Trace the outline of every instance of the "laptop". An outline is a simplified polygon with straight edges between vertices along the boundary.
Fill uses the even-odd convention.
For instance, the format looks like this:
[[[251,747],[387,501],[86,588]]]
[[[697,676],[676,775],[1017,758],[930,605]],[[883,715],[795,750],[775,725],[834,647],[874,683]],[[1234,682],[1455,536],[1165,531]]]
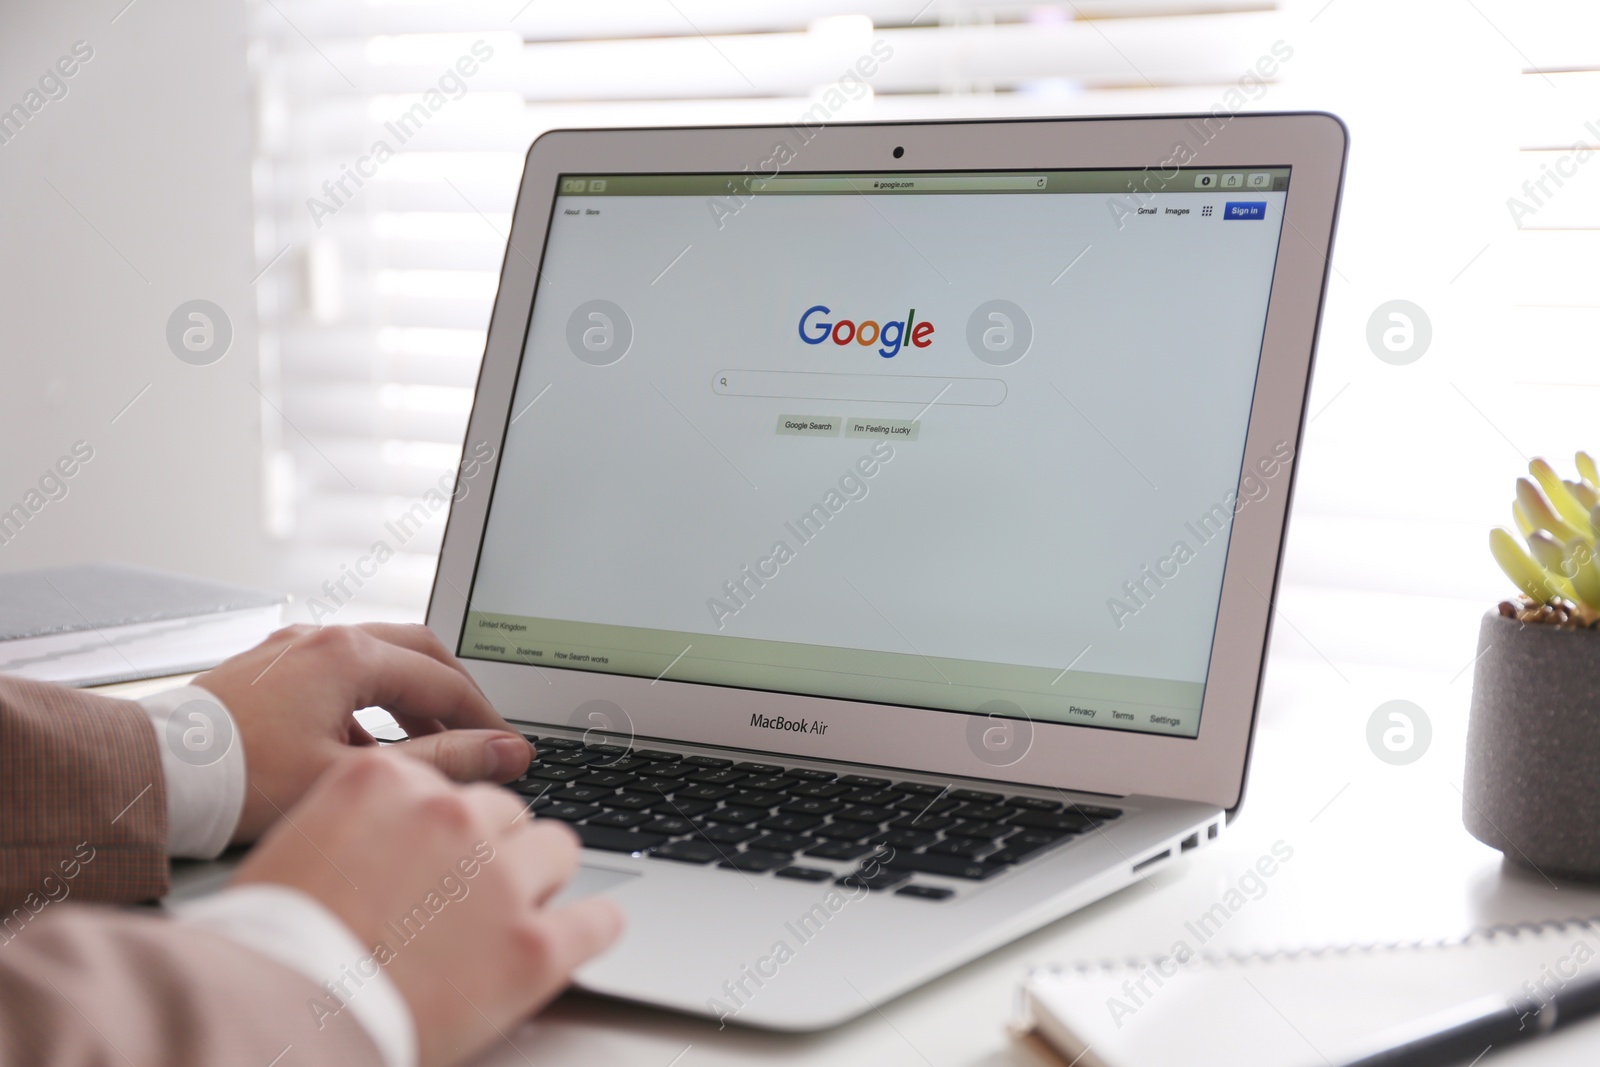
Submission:
[[[622,941],[575,976],[581,989],[748,1026],[800,1032],[835,1025],[1127,885],[1217,839],[1242,799],[1346,152],[1346,129],[1329,114],[1216,114],[1173,117],[549,131],[527,156],[427,620],[506,716],[535,739],[539,755],[517,789],[536,818],[567,821],[586,845],[570,894],[610,893],[630,916]]]

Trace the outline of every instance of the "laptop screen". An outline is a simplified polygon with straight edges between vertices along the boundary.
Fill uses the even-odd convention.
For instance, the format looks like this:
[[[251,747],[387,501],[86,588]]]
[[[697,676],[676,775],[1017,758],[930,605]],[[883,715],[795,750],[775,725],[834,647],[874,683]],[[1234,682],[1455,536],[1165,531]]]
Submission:
[[[1192,737],[1199,722],[1231,523],[1238,509],[1287,489],[1289,446],[1247,457],[1244,448],[1290,171],[1279,169],[730,175],[569,175],[561,178],[458,654],[471,658]]]

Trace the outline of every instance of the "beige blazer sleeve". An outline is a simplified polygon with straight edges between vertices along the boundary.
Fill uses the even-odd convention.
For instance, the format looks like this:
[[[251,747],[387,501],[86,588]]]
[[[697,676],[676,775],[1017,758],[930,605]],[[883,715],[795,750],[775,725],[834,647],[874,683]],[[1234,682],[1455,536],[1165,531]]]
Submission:
[[[163,896],[168,886],[166,788],[155,733],[144,710],[134,703],[44,683],[0,677],[0,942],[44,902],[70,896],[74,901],[136,902]]]
[[[133,1067],[208,1067],[215,1064],[255,1067],[382,1067],[381,1056],[352,1013],[316,1013],[311,1004],[327,1002],[322,990],[306,977],[218,936],[147,916],[65,904],[49,906],[21,935],[0,946],[0,1066],[56,1067],[123,1064]]]

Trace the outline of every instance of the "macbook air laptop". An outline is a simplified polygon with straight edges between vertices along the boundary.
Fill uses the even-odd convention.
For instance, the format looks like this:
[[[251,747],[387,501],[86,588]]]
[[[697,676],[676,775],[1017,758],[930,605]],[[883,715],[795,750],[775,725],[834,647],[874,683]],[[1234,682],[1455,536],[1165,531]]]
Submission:
[[[834,1025],[1133,882],[1217,838],[1242,798],[1346,151],[1346,130],[1328,114],[1213,115],[1140,118],[550,131],[528,152],[428,619],[504,714],[537,740],[538,756],[517,789],[535,817],[567,821],[587,847],[572,893],[609,892],[630,916],[622,942],[577,973],[580,988],[745,1025],[797,1031]]]

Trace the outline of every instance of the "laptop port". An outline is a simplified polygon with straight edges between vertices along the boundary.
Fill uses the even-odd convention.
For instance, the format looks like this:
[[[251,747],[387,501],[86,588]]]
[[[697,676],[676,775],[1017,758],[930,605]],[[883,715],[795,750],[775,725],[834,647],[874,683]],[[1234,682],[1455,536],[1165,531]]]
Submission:
[[[1136,873],[1145,869],[1156,863],[1166,860],[1172,857],[1172,852],[1170,849],[1148,857],[1135,864],[1132,869]]]
[[[1181,850],[1184,852],[1197,848],[1199,844],[1199,832],[1190,835],[1181,842]]]

